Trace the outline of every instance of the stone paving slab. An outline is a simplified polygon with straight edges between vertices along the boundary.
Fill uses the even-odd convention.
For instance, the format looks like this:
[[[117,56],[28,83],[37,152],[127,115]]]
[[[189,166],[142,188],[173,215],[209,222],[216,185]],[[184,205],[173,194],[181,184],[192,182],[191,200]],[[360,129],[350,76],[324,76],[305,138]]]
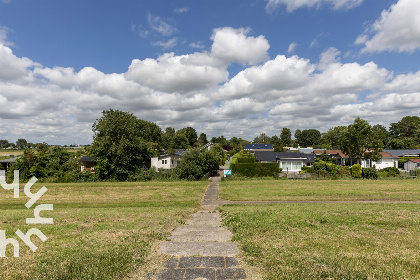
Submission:
[[[198,279],[219,280],[242,279],[246,279],[245,271],[241,268],[237,267],[239,264],[236,259],[232,257],[217,256],[215,257],[178,257],[169,259],[165,264],[166,269],[158,273],[156,276],[158,280],[183,280]]]
[[[196,255],[205,256],[227,256],[232,257],[238,254],[239,250],[235,243],[229,242],[162,242],[158,251],[159,254],[164,254],[174,256],[192,256]]]

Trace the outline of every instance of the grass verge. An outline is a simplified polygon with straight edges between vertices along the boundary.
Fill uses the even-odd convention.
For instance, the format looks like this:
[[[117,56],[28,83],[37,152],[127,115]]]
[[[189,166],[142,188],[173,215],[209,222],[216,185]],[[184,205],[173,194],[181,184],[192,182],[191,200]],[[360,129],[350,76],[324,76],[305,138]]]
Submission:
[[[15,238],[20,241],[20,258],[14,258],[11,245],[7,246],[6,258],[0,258],[0,279],[121,279],[134,269],[142,266],[153,244],[160,240],[165,240],[171,229],[184,222],[199,206],[208,182],[157,182],[103,183],[49,184],[36,184],[31,190],[34,194],[44,185],[48,188],[47,193],[29,210],[24,205],[28,200],[23,191],[23,185],[20,186],[20,199],[13,199],[13,191],[0,188],[0,230],[6,230],[6,238]],[[31,239],[39,249],[33,253],[14,233],[18,228],[24,233],[35,226],[49,238],[44,244],[34,235]],[[54,225],[26,225],[26,218],[34,217],[33,209],[37,204],[54,204],[54,211],[41,211],[41,217],[54,218]]]
[[[351,201],[364,200],[387,201],[416,201],[420,200],[420,182],[416,179],[408,179],[404,180],[260,180],[222,181],[220,185],[220,197],[227,200],[236,201]]]
[[[266,279],[420,279],[420,252],[418,244],[420,233],[420,207],[415,204],[357,204],[292,204],[254,205],[227,205],[220,207],[224,218],[223,223],[230,228],[234,234],[233,240],[239,243],[247,263],[262,269]]]

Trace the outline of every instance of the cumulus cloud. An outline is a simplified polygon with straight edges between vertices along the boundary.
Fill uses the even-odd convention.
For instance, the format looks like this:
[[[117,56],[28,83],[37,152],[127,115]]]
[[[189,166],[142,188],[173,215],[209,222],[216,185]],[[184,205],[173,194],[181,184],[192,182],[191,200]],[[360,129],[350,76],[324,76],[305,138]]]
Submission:
[[[11,32],[11,29],[5,26],[0,26],[0,44],[10,47],[14,45],[14,43],[9,41],[8,41],[7,37],[9,32]]]
[[[371,52],[394,51],[411,53],[419,49],[420,49],[420,1],[416,0],[400,0],[388,9],[383,11],[380,18],[373,23],[365,32],[356,39],[355,44],[363,44],[364,46],[362,52]]]
[[[262,131],[270,135],[279,134],[282,127],[305,129],[314,128],[324,131],[335,125],[344,125],[350,123],[359,115],[372,123],[390,124],[407,115],[417,115],[420,108],[420,72],[402,74],[394,77],[392,72],[379,66],[373,62],[363,64],[342,62],[340,50],[332,47],[321,53],[318,61],[313,61],[297,56],[278,55],[271,59],[267,58],[269,45],[266,38],[250,36],[250,29],[235,29],[226,27],[214,30],[212,37],[213,43],[211,50],[181,55],[167,52],[156,58],[133,59],[126,72],[107,74],[92,67],[85,67],[78,71],[67,67],[46,67],[27,58],[16,56],[8,46],[0,45],[0,137],[14,142],[19,138],[25,138],[32,142],[46,141],[52,144],[91,143],[92,135],[91,124],[101,116],[101,111],[110,108],[133,112],[139,118],[155,122],[163,128],[170,126],[178,128],[191,126],[211,137],[223,135],[227,137],[238,136],[250,140]],[[228,66],[234,62],[243,64],[243,70],[229,78]]]
[[[261,35],[257,37],[247,36],[251,32],[251,28],[246,28],[234,29],[230,27],[225,27],[223,28],[215,29],[211,38],[214,41],[212,47],[211,52],[213,56],[226,64],[233,62],[237,62],[246,65],[246,64],[255,65],[268,59],[268,54],[267,52],[270,46],[267,40]]]
[[[333,10],[351,9],[356,7],[360,5],[364,0],[268,0],[266,7],[266,12],[271,13],[276,10],[277,10],[280,5],[285,5],[288,12],[292,12],[297,9],[304,7],[311,8],[318,8],[323,5],[331,6]]]

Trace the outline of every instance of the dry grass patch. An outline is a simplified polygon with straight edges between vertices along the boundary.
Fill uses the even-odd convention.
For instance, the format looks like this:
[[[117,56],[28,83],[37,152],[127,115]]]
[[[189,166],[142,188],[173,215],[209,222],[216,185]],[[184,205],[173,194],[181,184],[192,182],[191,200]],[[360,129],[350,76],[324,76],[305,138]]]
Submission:
[[[54,211],[42,211],[41,216],[54,218],[54,225],[36,225],[49,239],[43,243],[34,236],[32,241],[40,248],[35,252],[30,251],[24,243],[20,242],[20,258],[13,258],[11,245],[7,250],[7,258],[0,260],[0,279],[121,279],[134,269],[145,270],[144,264],[153,245],[160,240],[165,240],[170,231],[180,223],[178,221],[186,218],[198,209],[208,182],[153,182],[137,183],[88,183],[66,184],[45,184],[49,191],[35,205],[53,203]],[[22,183],[20,199],[13,199],[13,192],[0,189],[0,229],[5,230],[7,237],[17,238],[14,233],[18,228],[24,233],[33,226],[25,223],[27,217],[33,217],[33,208],[27,210],[24,205],[28,200],[23,192]],[[36,185],[32,190],[34,194],[43,185]]]

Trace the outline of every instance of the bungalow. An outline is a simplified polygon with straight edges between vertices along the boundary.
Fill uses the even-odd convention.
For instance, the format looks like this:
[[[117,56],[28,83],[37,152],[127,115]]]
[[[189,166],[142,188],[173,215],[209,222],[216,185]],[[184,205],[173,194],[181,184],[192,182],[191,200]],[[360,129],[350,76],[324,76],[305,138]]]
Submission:
[[[404,170],[409,171],[417,169],[420,169],[420,159],[410,159],[404,163]]]
[[[349,159],[349,156],[345,155],[341,150],[314,150],[313,153],[317,158],[325,152],[327,153],[327,155],[336,160],[336,164],[339,165],[346,165],[346,160]]]
[[[275,162],[279,163],[279,167],[282,168],[282,172],[299,172],[303,166],[312,166],[315,161],[315,158],[313,154],[308,154],[292,152],[282,152],[260,151],[256,151],[254,154],[257,162],[267,163],[268,162]]]
[[[10,167],[10,165],[16,162],[17,158],[14,157],[14,155],[11,155],[10,158],[2,160],[0,160],[0,163],[5,171],[6,175],[8,171],[8,170]]]
[[[244,150],[247,150],[251,152],[262,151],[269,151],[274,152],[273,144],[246,144]]]
[[[174,153],[170,154],[164,155],[157,157],[155,157],[151,158],[151,167],[155,167],[157,169],[170,169],[176,167],[179,161],[182,157],[182,154],[180,153]]]
[[[82,156],[80,157],[81,167],[81,172],[88,171],[94,172],[94,168],[96,160],[96,158],[95,157],[87,156]]]
[[[377,161],[375,161],[367,159],[362,159],[361,164],[362,168],[370,168],[375,166],[376,169],[383,169],[389,167],[398,167],[398,157],[392,155],[388,152],[379,152],[380,156],[381,154],[381,158]]]

